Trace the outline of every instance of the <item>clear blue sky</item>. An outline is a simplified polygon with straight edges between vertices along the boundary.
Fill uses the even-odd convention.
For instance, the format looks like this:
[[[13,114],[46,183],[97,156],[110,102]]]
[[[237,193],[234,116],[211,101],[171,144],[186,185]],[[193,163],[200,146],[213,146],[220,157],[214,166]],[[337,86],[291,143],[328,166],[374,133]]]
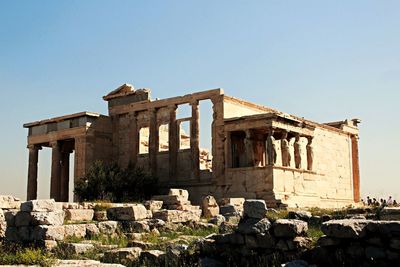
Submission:
[[[283,111],[321,122],[357,117],[362,118],[360,146],[362,189],[363,195],[386,196],[390,193],[400,199],[400,179],[398,170],[400,147],[399,105],[400,95],[400,1],[152,1],[4,1],[0,1],[0,81],[1,97],[0,116],[1,138],[0,163],[0,194],[12,194],[25,198],[27,165],[26,130],[21,127],[23,123],[85,110],[106,113],[106,104],[100,97],[126,81],[139,87],[151,87],[153,97],[163,98],[218,87],[224,88],[227,94],[276,108]],[[49,156],[46,151],[40,161],[40,170],[49,168]],[[39,184],[48,187],[48,178],[44,171]]]

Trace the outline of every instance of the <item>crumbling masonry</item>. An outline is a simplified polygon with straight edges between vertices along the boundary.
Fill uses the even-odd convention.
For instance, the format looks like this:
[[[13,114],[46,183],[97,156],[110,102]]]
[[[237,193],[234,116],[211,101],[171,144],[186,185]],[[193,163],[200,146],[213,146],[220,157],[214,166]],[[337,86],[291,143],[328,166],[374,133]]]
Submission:
[[[189,189],[193,203],[198,203],[202,196],[211,194],[217,197],[238,197],[264,199],[269,206],[289,205],[296,206],[342,207],[360,201],[360,182],[358,152],[358,119],[321,124],[225,95],[222,89],[216,89],[160,100],[151,100],[149,89],[135,90],[130,84],[124,84],[102,98],[108,102],[109,116],[89,112],[85,112],[24,124],[29,130],[28,139],[29,159],[27,196],[28,200],[37,198],[38,153],[42,147],[52,147],[52,157],[50,197],[58,201],[68,201],[69,167],[70,154],[75,151],[74,170],[74,181],[83,177],[91,164],[98,159],[106,162],[117,161],[123,168],[131,162],[148,170],[158,177],[161,185],[167,188],[174,187]],[[200,124],[199,103],[205,100],[211,100],[213,118],[211,127],[212,147],[210,152],[199,148]],[[186,118],[177,118],[177,108],[185,104],[191,105],[191,116]],[[190,130],[186,133],[181,129],[184,123],[190,124]]]

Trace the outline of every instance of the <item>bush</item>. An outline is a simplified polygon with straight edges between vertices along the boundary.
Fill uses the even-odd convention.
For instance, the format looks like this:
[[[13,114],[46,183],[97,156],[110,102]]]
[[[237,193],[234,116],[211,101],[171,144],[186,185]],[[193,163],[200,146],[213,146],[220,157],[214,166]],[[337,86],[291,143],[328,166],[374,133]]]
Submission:
[[[96,161],[89,169],[84,177],[82,178],[76,183],[74,191],[81,200],[90,201],[98,200],[118,202],[141,201],[148,198],[157,193],[157,178],[152,176],[145,172],[142,168],[136,167],[130,163],[126,169],[121,169],[116,163],[106,164],[100,161]]]
[[[37,248],[32,248],[28,247],[24,248],[16,245],[9,246],[0,246],[0,265],[18,265],[20,264],[29,265],[52,266],[56,261],[54,257],[49,253],[41,249]]]

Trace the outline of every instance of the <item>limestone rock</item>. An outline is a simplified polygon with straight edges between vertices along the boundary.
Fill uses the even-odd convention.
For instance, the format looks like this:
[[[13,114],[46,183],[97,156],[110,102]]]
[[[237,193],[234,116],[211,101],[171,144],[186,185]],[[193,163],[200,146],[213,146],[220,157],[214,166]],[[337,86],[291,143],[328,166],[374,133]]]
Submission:
[[[199,221],[200,219],[201,214],[201,210],[197,211],[193,211],[173,210],[161,210],[153,213],[153,218],[158,219],[160,219],[166,222],[176,223],[192,221]]]
[[[8,226],[11,227],[15,226],[15,218],[16,214],[20,211],[16,210],[8,210],[10,211],[5,211],[4,213],[5,219],[7,223]]]
[[[331,220],[323,223],[321,227],[322,232],[326,235],[330,237],[355,239],[364,237],[366,234],[366,227],[369,222],[368,220],[355,220],[346,219],[342,220]]]
[[[93,220],[94,214],[94,210],[90,209],[68,209],[66,210],[65,211],[65,219],[72,222],[89,221]]]
[[[86,236],[91,237],[98,236],[96,235],[100,234],[100,231],[96,224],[86,224]]]
[[[267,207],[265,202],[264,200],[254,199],[249,199],[244,202],[244,215],[250,218],[256,218],[260,219],[265,217],[267,211]]]
[[[245,235],[245,241],[246,247],[251,249],[266,248],[274,248],[275,244],[275,240],[274,239],[270,234],[266,233],[267,234],[249,235]]]
[[[68,253],[75,254],[83,254],[89,251],[94,249],[94,245],[93,244],[75,243],[61,243],[60,248],[61,246],[61,249]]]
[[[107,221],[108,219],[107,215],[107,211],[95,211],[94,214],[94,220],[99,221]]]
[[[296,219],[301,220],[307,222],[309,222],[312,216],[311,212],[305,211],[289,211],[288,216],[289,219]]]
[[[340,240],[336,238],[325,236],[323,236],[319,238],[317,242],[318,246],[324,247],[329,246],[336,246],[340,244]]]
[[[304,234],[308,229],[308,226],[306,222],[299,220],[280,219],[276,221],[275,221],[273,226],[274,234],[275,236],[280,237],[293,237]]]
[[[137,205],[125,207],[119,207],[111,208],[107,209],[107,217],[112,220],[133,221],[146,219],[147,217],[147,212],[146,208],[142,205],[141,204],[137,204]]]
[[[368,222],[367,229],[370,232],[372,232],[380,236],[390,237],[395,236],[400,236],[400,221],[365,221]]]
[[[380,219],[383,220],[400,220],[400,207],[385,207],[380,213]]]
[[[64,221],[64,211],[60,210],[52,212],[32,212],[30,213],[31,217],[31,221],[32,225],[50,225],[59,226],[63,225]]]
[[[181,189],[170,189],[168,195],[173,196],[181,196],[184,200],[188,200],[189,194],[187,190]]]
[[[146,208],[147,209],[153,212],[156,211],[160,210],[161,209],[163,205],[163,201],[155,200],[149,200],[145,202],[144,205]]]
[[[204,197],[202,200],[202,204],[203,216],[207,218],[209,218],[215,216],[219,214],[219,206],[217,203],[217,202],[214,197],[209,195],[209,196]]]
[[[45,250],[50,251],[57,247],[58,245],[57,241],[53,240],[43,240],[41,243],[42,246]]]
[[[265,218],[260,220],[261,219],[249,218],[245,218],[240,221],[238,227],[237,231],[243,234],[264,234],[269,232],[267,231],[271,228],[271,224],[269,220]]]
[[[21,203],[21,211],[30,212],[50,211],[56,211],[57,208],[56,203],[54,200],[55,199],[44,199],[40,200],[32,200],[25,202]]]
[[[386,257],[385,249],[383,248],[371,246],[369,246],[365,248],[365,255],[367,259],[379,260],[380,259],[385,259]]]
[[[21,203],[19,199],[9,195],[0,195],[0,209],[19,209],[21,204]]]
[[[150,265],[155,266],[159,266],[163,265],[163,261],[164,263],[166,253],[162,251],[158,250],[149,250],[145,251],[142,251],[140,257],[142,261],[147,263]]]
[[[106,221],[98,223],[98,226],[99,230],[102,234],[111,235],[115,233],[118,227],[118,222],[116,221]]]
[[[71,224],[69,225],[64,225],[65,231],[65,237],[71,237],[76,236],[74,237],[84,238],[86,235],[86,225],[84,224]]]
[[[31,214],[30,212],[25,212],[21,211],[17,213],[15,217],[15,226],[19,227],[24,226],[29,226],[31,223],[32,219]]]
[[[115,263],[117,262],[122,264],[127,265],[138,259],[142,251],[142,249],[136,247],[133,247],[129,248],[123,248],[115,249],[110,251],[106,251],[104,254],[104,261],[110,263]]]
[[[283,264],[282,263],[282,267],[306,267],[310,266],[306,261],[302,260],[293,260],[293,261]]]
[[[53,226],[41,225],[33,228],[33,239],[36,240],[54,240],[56,241],[63,240],[65,236],[65,230],[64,226]]]
[[[111,264],[103,263],[99,261],[91,260],[60,260],[53,266],[56,267],[77,267],[75,266],[84,267],[124,267],[124,265],[116,264]]]
[[[224,222],[226,221],[225,217],[222,215],[218,215],[220,214],[216,215],[209,220],[209,223],[211,223],[215,225],[219,226]]]
[[[117,223],[122,232],[127,233],[137,233],[150,232],[150,228],[149,224],[145,221],[122,221]]]
[[[231,205],[238,206],[238,207],[242,206],[242,208],[245,201],[245,199],[243,198],[222,198],[219,202],[220,206]]]

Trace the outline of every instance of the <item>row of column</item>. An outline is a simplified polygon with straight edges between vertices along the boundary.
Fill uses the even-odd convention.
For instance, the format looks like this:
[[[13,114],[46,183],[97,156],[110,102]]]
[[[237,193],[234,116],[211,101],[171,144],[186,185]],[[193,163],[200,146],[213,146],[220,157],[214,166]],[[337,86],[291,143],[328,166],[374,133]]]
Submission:
[[[191,159],[191,179],[200,179],[200,163],[199,156],[200,158],[199,129],[199,103],[197,100],[190,103],[192,111],[190,122],[190,137]],[[176,118],[177,105],[169,105],[169,128],[168,126],[169,133],[169,175],[170,181],[174,181],[177,174],[179,142],[179,127]],[[157,175],[157,156],[159,145],[159,130],[157,118],[157,109],[153,108],[148,110],[150,119],[149,132],[149,169],[153,175]],[[130,115],[130,131],[131,133],[129,141],[132,148],[132,152],[130,156],[130,161],[135,164],[139,153],[139,130],[137,118],[137,112],[132,112]]]
[[[276,165],[277,157],[277,152],[276,141],[273,135],[275,131],[271,130],[267,136],[266,145],[267,160],[267,164],[272,165]],[[290,147],[290,138],[288,138],[288,132],[284,131],[280,142],[281,148],[281,152],[282,166],[286,167],[290,167],[291,158]],[[300,142],[300,134],[295,133],[294,152],[294,156],[295,168],[299,169],[303,169],[302,163],[303,147]],[[314,154],[312,142],[314,138],[311,136],[307,136],[306,154],[307,164],[306,169],[312,172],[313,168],[313,162]]]
[[[57,201],[68,201],[69,195],[69,182],[70,154],[73,151],[62,147],[62,143],[58,141],[55,141],[50,143],[52,150],[51,179],[50,177],[50,198],[53,198]],[[29,153],[28,177],[27,194],[27,200],[37,199],[38,169],[38,161],[39,151],[43,148],[38,145],[28,145]]]

